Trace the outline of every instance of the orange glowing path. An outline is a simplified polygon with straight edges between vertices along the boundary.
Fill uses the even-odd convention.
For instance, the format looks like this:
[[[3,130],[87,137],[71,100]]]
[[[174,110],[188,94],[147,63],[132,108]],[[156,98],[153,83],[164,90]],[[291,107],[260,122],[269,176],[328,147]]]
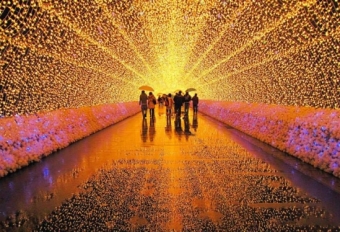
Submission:
[[[288,230],[326,228],[340,228],[340,210],[338,205],[332,204],[340,200],[340,180],[329,176],[227,126],[200,114],[195,117],[190,113],[188,120],[181,118],[179,123],[173,118],[167,122],[164,109],[157,107],[155,122],[149,119],[143,120],[141,114],[136,115],[73,144],[35,164],[21,170],[0,180],[0,230],[20,225],[30,229],[67,231],[71,230],[162,231],[197,231],[270,230],[275,229],[284,231]],[[6,216],[10,216],[12,220],[6,220]],[[47,221],[42,219],[47,215]]]

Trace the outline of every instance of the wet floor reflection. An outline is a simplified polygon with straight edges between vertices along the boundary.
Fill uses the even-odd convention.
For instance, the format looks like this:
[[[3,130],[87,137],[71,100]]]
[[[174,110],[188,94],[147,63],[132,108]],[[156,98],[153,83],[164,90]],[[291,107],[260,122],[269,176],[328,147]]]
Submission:
[[[143,118],[142,121],[142,135],[141,133],[142,141],[145,142],[146,142],[148,137],[147,135],[148,133],[148,123],[146,118]]]
[[[196,112],[194,115],[193,113],[192,127],[195,132],[197,131],[198,125],[198,115]]]
[[[4,178],[0,179],[0,230],[13,230],[19,227],[29,230],[35,229],[39,231],[71,231],[75,230],[92,231],[213,231],[310,231],[340,228],[340,208],[333,202],[339,202],[340,181],[292,158],[264,144],[201,114],[194,115],[189,111],[189,117],[167,117],[163,108],[156,108],[155,119],[143,118],[138,114],[55,153],[42,161]]]

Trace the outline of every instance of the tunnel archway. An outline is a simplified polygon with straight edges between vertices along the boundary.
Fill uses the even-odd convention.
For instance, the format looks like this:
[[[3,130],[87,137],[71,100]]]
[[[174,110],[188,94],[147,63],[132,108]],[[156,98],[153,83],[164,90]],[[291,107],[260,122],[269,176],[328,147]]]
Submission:
[[[4,175],[90,134],[137,112],[139,108],[137,102],[139,94],[138,87],[145,84],[153,87],[155,92],[164,93],[172,92],[177,89],[195,88],[200,97],[202,111],[232,126],[339,177],[340,175],[340,155],[339,103],[340,96],[339,69],[340,40],[339,27],[339,4],[336,0],[276,1],[208,1],[204,0],[178,1],[122,1],[99,0],[93,1],[29,1],[1,1],[0,10],[1,27],[0,54],[1,75],[0,84],[0,121],[1,165],[0,176]],[[75,132],[80,130],[84,132],[74,137]],[[113,117],[107,117],[107,112],[112,112]],[[70,118],[74,124],[70,127]]]

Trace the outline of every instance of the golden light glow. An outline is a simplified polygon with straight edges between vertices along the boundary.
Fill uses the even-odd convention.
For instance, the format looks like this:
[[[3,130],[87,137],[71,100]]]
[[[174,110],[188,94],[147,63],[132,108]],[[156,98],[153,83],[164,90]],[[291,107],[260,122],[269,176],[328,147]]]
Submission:
[[[339,1],[335,0],[248,0],[134,0],[76,0],[72,1],[62,0],[9,0],[0,2],[0,64],[1,68],[0,85],[0,115],[4,116],[50,110],[138,100],[139,93],[138,87],[142,85],[152,86],[156,93],[168,93],[179,89],[196,88],[199,98],[217,100],[271,103],[277,104],[334,108],[339,108],[340,90],[340,27]]]

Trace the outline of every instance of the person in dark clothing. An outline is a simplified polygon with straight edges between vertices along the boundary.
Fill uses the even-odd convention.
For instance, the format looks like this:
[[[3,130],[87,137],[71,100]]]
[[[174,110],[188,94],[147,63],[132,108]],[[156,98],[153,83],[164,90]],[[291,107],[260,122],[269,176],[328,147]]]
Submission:
[[[197,95],[197,92],[192,99],[193,106],[193,110],[194,114],[197,114],[198,111],[198,107],[199,99]]]
[[[159,107],[163,106],[163,98],[160,96],[158,96],[157,102],[158,100]]]
[[[190,100],[191,102],[191,97],[187,91],[186,94],[184,96],[184,102],[185,112],[185,116],[183,117],[188,117],[189,110]]]
[[[141,106],[141,110],[142,112],[143,118],[146,118],[147,110],[147,101],[148,97],[144,90],[141,93],[139,100],[139,105]]]
[[[181,116],[181,109],[184,99],[181,93],[181,91],[180,91],[175,95],[174,99],[175,109],[176,116],[179,117]]]

